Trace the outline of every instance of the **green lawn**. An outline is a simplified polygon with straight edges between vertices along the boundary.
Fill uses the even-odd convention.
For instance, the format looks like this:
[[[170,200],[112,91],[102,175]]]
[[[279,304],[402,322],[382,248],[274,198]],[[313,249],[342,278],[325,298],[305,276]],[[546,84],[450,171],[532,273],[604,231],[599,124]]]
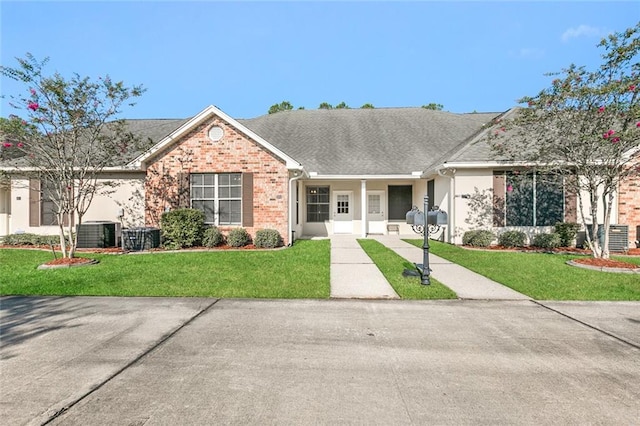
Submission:
[[[580,256],[555,254],[470,250],[449,244],[431,241],[430,245],[431,253],[456,263],[537,300],[603,300],[618,301],[625,300],[640,301],[640,275],[603,272],[569,266],[565,262]],[[640,257],[613,258],[640,265]],[[423,240],[406,240],[418,247],[422,246]]]
[[[458,298],[456,294],[448,288],[444,286],[435,279],[431,278],[431,285],[422,285],[419,277],[404,277],[402,273],[404,269],[415,270],[415,266],[410,262],[400,256],[377,241],[361,239],[357,241],[374,262],[394,289],[402,299],[453,299]]]
[[[101,254],[81,254],[80,256],[97,259],[100,263],[92,266],[38,271],[37,266],[52,259],[51,252],[13,249],[0,249],[0,295],[96,295],[119,296],[187,296],[241,298],[328,298],[330,293],[330,242],[326,240],[316,241],[298,240],[292,248],[270,251],[221,251],[117,255]]]

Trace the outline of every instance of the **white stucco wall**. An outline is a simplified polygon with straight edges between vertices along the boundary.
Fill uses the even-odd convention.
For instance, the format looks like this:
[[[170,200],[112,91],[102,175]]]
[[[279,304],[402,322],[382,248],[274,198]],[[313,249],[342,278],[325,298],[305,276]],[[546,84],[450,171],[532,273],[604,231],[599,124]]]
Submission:
[[[454,193],[451,203],[452,203],[453,219],[450,223],[453,223],[452,236],[452,241],[456,244],[461,244],[462,240],[462,236],[467,230],[472,229],[473,224],[469,223],[472,216],[476,216],[478,212],[472,210],[470,205],[468,196],[472,196],[477,192],[487,191],[492,193],[493,181],[493,171],[485,169],[457,169],[454,175],[453,189]],[[490,215],[483,225],[490,229],[493,227],[492,218]],[[492,196],[488,198],[488,202],[492,203]]]
[[[97,183],[101,184],[111,181],[117,182],[116,186],[109,188],[109,194],[101,192],[94,197],[89,209],[83,218],[83,222],[95,220],[120,222],[118,215],[120,209],[124,209],[125,213],[122,224],[127,227],[144,225],[144,175],[138,172],[130,172],[122,173],[105,174]],[[1,235],[24,232],[45,235],[56,235],[59,231],[58,226],[45,226],[33,227],[29,226],[29,180],[25,178],[14,177],[11,181],[10,198],[9,203],[11,211],[7,215],[9,224]],[[0,214],[0,231],[2,231],[2,218]]]
[[[582,190],[581,194],[583,202],[583,208],[585,220],[585,224],[590,224],[594,222],[591,213],[591,207],[590,196],[588,192]],[[616,224],[618,216],[618,208],[617,193],[613,202],[611,213],[611,224]],[[602,201],[601,194],[600,190],[598,194],[599,199],[598,210],[598,223],[600,224],[604,223],[604,205]],[[577,217],[578,223],[582,223],[580,215],[578,213]]]
[[[306,237],[332,235],[334,229],[333,216],[335,211],[334,192],[339,191],[348,191],[352,193],[351,206],[353,215],[352,226],[352,234],[361,235],[363,223],[362,218],[362,180],[327,180],[310,180],[300,181],[299,194],[299,215],[302,235]],[[330,186],[330,219],[322,223],[306,223],[306,186]],[[385,195],[384,206],[383,210],[386,224],[388,222],[388,185],[409,185],[413,186],[412,202],[422,209],[423,198],[427,188],[426,181],[417,179],[389,180],[367,179],[366,184],[366,191],[383,191]],[[411,228],[403,222],[392,222],[398,225],[400,234],[413,234]]]

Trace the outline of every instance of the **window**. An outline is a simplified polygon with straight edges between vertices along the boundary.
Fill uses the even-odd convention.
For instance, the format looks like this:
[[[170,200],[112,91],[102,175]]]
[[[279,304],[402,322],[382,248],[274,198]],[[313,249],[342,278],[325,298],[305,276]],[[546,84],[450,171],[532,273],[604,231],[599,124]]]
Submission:
[[[337,201],[336,199],[337,205],[336,204],[337,214],[349,214],[349,195],[345,194],[339,194],[341,195],[337,195]]]
[[[205,223],[217,225],[240,225],[242,217],[242,175],[239,173],[221,174],[203,173],[195,173],[190,175],[190,199],[192,208],[202,210],[205,214]]]
[[[329,214],[330,206],[329,195],[330,191],[328,186],[306,186],[306,193],[307,215],[307,222],[323,222],[329,219]]]
[[[56,204],[56,189],[54,183],[43,179],[31,178],[29,181],[29,227],[52,226],[56,226],[59,224],[57,212],[58,208]],[[65,213],[63,216],[63,225],[68,226],[71,216]],[[72,191],[66,195],[73,197],[74,195]]]
[[[54,193],[54,188],[52,184],[45,180],[41,180],[41,193],[40,212],[41,220],[40,222],[41,226],[45,226],[58,225],[59,223],[57,212],[57,207],[54,201],[55,198]]]
[[[389,220],[404,221],[406,220],[406,214],[412,207],[412,185],[403,185],[401,186],[388,186],[388,204]]]
[[[562,176],[551,174],[530,173],[513,171],[514,172],[499,172],[494,175],[494,183],[497,177],[499,184],[494,186],[494,206],[498,216],[494,218],[494,226],[551,226],[558,222],[562,222],[564,217],[564,199],[563,180]]]

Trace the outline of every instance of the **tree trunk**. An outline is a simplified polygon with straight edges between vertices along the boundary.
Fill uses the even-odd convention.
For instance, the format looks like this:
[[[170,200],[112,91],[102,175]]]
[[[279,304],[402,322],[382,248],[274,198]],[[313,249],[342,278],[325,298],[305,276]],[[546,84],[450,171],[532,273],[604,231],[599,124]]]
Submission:
[[[590,192],[590,196],[591,206],[590,206],[592,222],[592,228],[591,232],[587,232],[587,240],[592,250],[593,257],[598,258],[602,257],[602,248],[599,241],[598,236],[598,204],[597,187],[595,188],[591,188]],[[591,238],[593,234],[594,238]]]
[[[67,248],[65,234],[63,220],[62,222],[61,217],[59,217],[59,233],[61,252],[63,257],[67,257]]]

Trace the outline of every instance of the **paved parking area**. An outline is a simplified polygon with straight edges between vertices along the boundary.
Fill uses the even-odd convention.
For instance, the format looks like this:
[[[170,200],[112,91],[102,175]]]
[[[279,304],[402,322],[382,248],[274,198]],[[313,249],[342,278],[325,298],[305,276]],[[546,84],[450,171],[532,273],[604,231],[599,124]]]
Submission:
[[[200,424],[634,424],[640,416],[640,304],[510,301],[237,300],[140,298],[35,298],[5,297],[0,299],[2,329],[0,411],[4,424],[116,424],[121,425]]]

